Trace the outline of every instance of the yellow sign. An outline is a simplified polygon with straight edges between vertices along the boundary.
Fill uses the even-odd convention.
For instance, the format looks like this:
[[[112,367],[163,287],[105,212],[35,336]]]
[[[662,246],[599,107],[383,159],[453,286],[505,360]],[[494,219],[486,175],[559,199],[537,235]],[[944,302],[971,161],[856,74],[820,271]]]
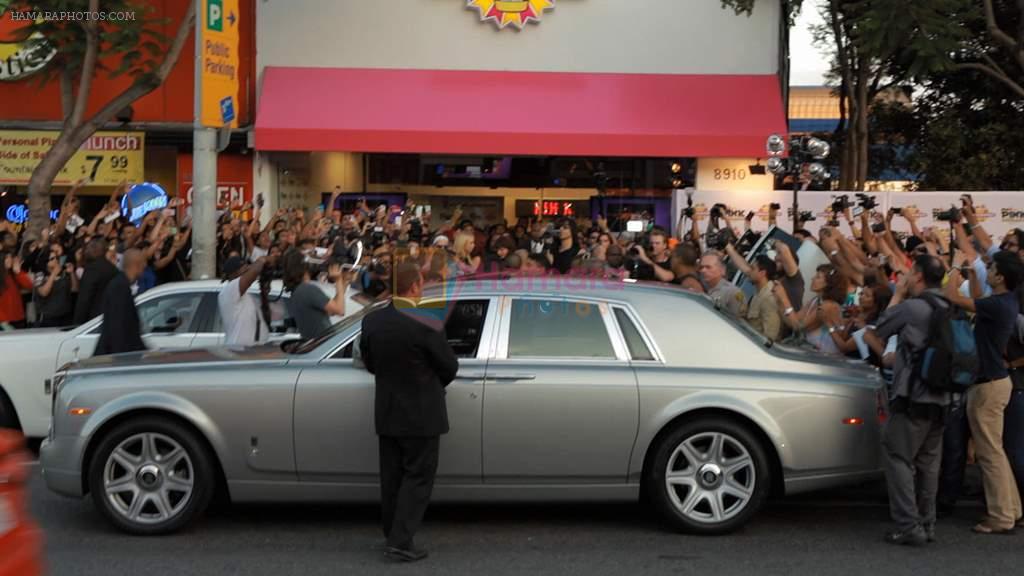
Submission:
[[[500,30],[511,24],[521,31],[528,22],[539,22],[544,12],[555,8],[555,0],[467,0],[467,8],[472,9],[478,9],[482,21],[493,21]]]
[[[203,7],[200,44],[201,58],[201,110],[200,121],[203,126],[218,128],[226,126],[236,128],[238,124],[239,54],[238,55],[240,19],[239,4],[238,0],[202,0]]]
[[[144,180],[144,132],[97,132],[87,140],[64,166],[53,182],[55,186],[71,185],[83,179],[90,179],[89,186],[115,186],[123,181],[140,182]],[[59,136],[59,131],[12,131],[0,130],[0,184],[27,185],[33,171],[45,156]]]

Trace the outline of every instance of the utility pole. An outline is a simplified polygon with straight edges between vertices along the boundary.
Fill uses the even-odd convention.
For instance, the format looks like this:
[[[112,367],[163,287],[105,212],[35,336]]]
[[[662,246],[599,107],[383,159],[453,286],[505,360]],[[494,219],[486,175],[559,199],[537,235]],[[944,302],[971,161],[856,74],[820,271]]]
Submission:
[[[196,280],[214,278],[216,273],[216,222],[217,134],[215,129],[205,127],[202,122],[203,100],[203,69],[204,63],[203,30],[210,18],[208,0],[192,0],[196,2],[195,64],[193,153],[192,235],[191,279]]]

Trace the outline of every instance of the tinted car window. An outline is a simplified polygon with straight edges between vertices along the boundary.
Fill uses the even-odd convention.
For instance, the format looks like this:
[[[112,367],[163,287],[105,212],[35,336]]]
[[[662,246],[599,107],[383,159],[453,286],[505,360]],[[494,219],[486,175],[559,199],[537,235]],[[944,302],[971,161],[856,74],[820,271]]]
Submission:
[[[475,358],[478,350],[489,303],[487,300],[474,300],[470,301],[462,301],[455,303],[446,321],[445,327],[447,340],[458,358]],[[348,359],[353,358],[354,348],[358,341],[358,337],[333,355],[331,359]]]
[[[614,309],[616,319],[627,345],[631,358],[635,360],[655,360],[654,355],[648,347],[637,327],[627,313],[621,308]]]
[[[517,299],[512,302],[508,344],[508,358],[535,357],[600,358],[615,358],[614,350],[598,306],[584,302]]]

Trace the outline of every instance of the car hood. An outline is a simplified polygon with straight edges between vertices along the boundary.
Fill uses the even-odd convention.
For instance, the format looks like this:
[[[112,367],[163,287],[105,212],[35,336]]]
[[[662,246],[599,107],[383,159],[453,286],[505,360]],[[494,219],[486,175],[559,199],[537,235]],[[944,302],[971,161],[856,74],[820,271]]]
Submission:
[[[771,349],[775,354],[789,359],[813,364],[833,369],[842,372],[851,382],[862,384],[868,387],[878,387],[881,383],[881,379],[876,368],[866,362],[839,355],[828,355],[816,351],[807,346],[795,346],[787,344],[774,344]]]
[[[276,344],[244,348],[225,347],[181,350],[151,350],[93,357],[67,365],[68,371],[131,368],[151,368],[160,366],[185,365],[248,361],[285,361],[287,356]]]

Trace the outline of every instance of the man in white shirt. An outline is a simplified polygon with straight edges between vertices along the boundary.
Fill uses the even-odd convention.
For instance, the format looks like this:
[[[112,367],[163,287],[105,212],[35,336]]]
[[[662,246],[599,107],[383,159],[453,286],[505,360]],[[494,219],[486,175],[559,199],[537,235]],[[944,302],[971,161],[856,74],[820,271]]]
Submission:
[[[265,343],[269,336],[269,329],[257,306],[257,301],[247,293],[252,284],[258,279],[266,262],[266,258],[260,258],[248,266],[241,257],[234,256],[228,259],[222,267],[224,286],[218,294],[218,307],[225,333],[225,346],[250,346]]]

